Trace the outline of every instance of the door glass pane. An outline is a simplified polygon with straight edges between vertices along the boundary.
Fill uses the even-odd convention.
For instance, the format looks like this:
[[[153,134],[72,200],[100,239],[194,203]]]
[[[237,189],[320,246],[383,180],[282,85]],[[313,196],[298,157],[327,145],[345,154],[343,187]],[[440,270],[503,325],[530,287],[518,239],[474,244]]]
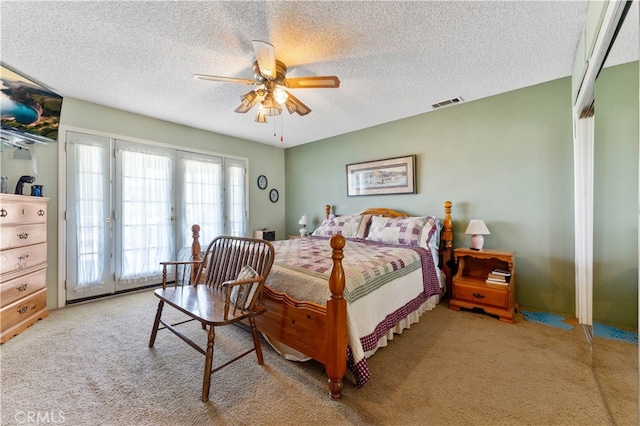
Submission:
[[[103,190],[106,172],[103,167],[107,153],[105,147],[92,145],[74,144],[77,162],[75,179],[77,188],[75,192],[77,215],[76,225],[78,253],[76,290],[81,287],[103,284],[104,262],[104,246],[105,220],[103,212],[107,194]]]
[[[127,146],[119,146],[121,190],[121,211],[119,219],[121,237],[119,246],[121,255],[118,282],[126,284],[135,282],[156,281],[161,277],[162,269],[160,262],[173,259],[173,224],[171,220],[172,196],[172,159],[169,152],[142,150]]]

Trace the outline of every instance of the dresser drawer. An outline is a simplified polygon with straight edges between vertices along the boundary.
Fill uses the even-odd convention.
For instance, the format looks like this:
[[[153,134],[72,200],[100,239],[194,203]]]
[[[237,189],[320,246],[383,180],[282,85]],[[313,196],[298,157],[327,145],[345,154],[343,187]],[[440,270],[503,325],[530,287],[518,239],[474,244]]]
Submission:
[[[46,201],[39,197],[19,196],[4,196],[11,202],[3,201],[0,205],[0,226],[28,223],[46,223],[47,217],[47,206]]]
[[[5,274],[17,271],[25,270],[32,267],[46,263],[47,259],[47,244],[45,243],[38,244],[0,251],[0,274]]]
[[[461,283],[454,283],[454,298],[468,301],[473,303],[504,308],[506,309],[509,305],[509,300],[508,287],[502,288],[496,288],[487,286],[475,285],[468,285]]]
[[[46,267],[6,281],[4,281],[0,285],[0,298],[2,307],[6,306],[37,291],[46,287]]]
[[[46,308],[46,289],[42,289],[33,294],[4,307],[0,311],[0,322],[2,330],[2,340],[4,341],[10,331],[20,329],[26,323],[31,323],[37,321],[37,318],[47,316],[48,312]]]
[[[46,242],[46,224],[42,224],[22,225],[18,224],[13,226],[3,227],[0,230],[0,248],[2,250],[36,244]]]

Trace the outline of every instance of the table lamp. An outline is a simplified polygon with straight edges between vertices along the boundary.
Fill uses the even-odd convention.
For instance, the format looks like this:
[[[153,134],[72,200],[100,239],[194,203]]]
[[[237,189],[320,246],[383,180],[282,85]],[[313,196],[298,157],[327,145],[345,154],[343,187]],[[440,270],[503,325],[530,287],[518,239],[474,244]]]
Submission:
[[[299,231],[301,237],[304,237],[308,235],[308,230],[307,232],[306,226],[308,223],[308,219],[306,215],[307,214],[303,214],[298,223],[298,224],[302,226]]]
[[[490,233],[483,220],[479,219],[474,219],[470,221],[470,222],[464,234],[471,234],[471,248],[475,250],[482,250],[484,241],[483,235]]]

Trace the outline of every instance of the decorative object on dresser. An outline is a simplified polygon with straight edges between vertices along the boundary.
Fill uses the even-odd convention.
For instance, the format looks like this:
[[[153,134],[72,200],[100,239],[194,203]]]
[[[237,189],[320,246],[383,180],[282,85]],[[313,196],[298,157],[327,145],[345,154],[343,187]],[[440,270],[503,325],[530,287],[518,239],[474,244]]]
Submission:
[[[302,226],[300,230],[299,230],[301,238],[302,237],[309,236],[306,227],[309,224],[307,214],[305,213],[298,222],[298,224]]]
[[[47,205],[49,198],[6,194],[0,194],[0,304],[0,343],[4,343],[39,320],[48,317],[46,287],[47,247],[46,237]]]
[[[470,222],[464,234],[472,234],[471,241],[471,249],[478,250],[482,250],[484,242],[484,238],[483,235],[491,234],[482,219],[474,219],[470,221]]]
[[[483,250],[479,251],[469,248],[454,249],[454,256],[458,264],[458,269],[453,279],[453,286],[452,297],[449,303],[449,307],[454,310],[467,309],[482,309],[485,313],[498,316],[502,321],[514,323],[514,315],[517,308],[517,303],[515,297],[515,252],[506,251]]]

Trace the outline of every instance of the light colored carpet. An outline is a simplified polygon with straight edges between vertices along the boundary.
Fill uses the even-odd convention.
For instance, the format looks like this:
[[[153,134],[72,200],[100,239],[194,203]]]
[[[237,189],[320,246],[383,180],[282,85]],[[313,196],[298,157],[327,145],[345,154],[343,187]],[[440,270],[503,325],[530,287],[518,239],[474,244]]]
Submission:
[[[299,363],[286,361],[264,343],[265,366],[258,366],[254,353],[212,375],[211,402],[200,402],[204,358],[170,332],[160,331],[154,349],[146,347],[158,300],[148,291],[59,309],[0,347],[2,425],[28,424],[27,419],[48,418],[50,423],[80,425],[394,425],[629,425],[637,423],[637,345],[596,338],[594,359],[581,329],[563,330],[521,320],[511,325],[478,313],[449,311],[445,302],[375,354],[369,361],[372,378],[362,389],[356,389],[351,378],[346,381],[343,400],[333,401],[328,396],[322,367],[315,362]],[[235,350],[250,345],[250,334],[233,326],[219,330],[215,347],[216,362],[228,358]],[[183,327],[202,342],[206,336],[197,324],[192,323]]]

